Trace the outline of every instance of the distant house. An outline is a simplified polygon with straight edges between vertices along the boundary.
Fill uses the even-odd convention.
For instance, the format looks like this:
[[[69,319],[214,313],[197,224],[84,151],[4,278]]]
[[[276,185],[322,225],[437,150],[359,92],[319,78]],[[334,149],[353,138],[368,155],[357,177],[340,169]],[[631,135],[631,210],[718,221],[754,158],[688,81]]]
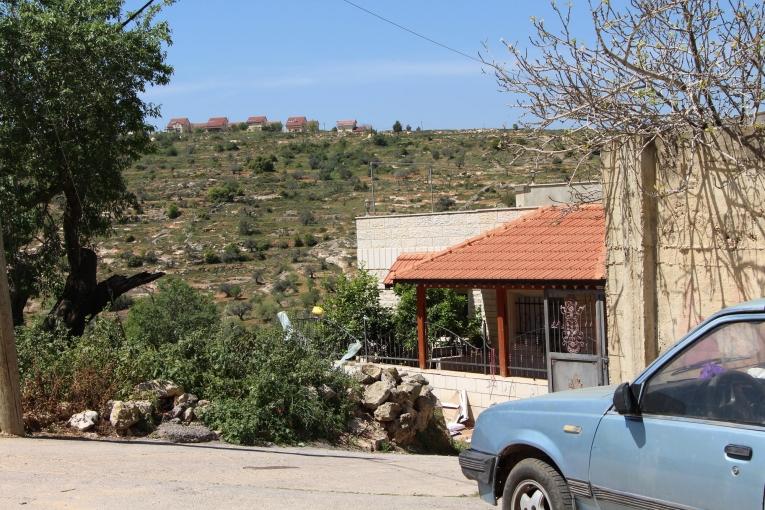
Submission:
[[[288,132],[302,132],[308,130],[308,119],[304,116],[296,116],[294,117],[289,117],[287,120],[286,127]]]
[[[183,133],[189,133],[192,129],[192,125],[188,118],[172,118],[168,124],[167,123],[166,131],[170,132]]]
[[[227,117],[214,117],[210,118],[206,124],[204,124],[204,129],[209,132],[214,131],[224,131],[228,129],[229,125],[229,121]]]
[[[357,121],[354,119],[347,120],[338,120],[336,123],[337,132],[342,133],[353,132],[357,127]]]
[[[261,130],[268,124],[268,120],[266,116],[250,116],[246,121],[249,131]]]
[[[356,134],[360,134],[367,133],[372,131],[372,126],[368,124],[364,124],[360,125],[357,125],[352,131],[352,133]]]

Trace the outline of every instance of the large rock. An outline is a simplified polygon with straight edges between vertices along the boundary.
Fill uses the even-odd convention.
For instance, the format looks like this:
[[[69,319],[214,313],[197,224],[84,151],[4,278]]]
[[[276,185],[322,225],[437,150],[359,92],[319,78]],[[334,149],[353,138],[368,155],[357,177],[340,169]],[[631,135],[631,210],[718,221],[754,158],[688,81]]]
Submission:
[[[152,435],[152,437],[176,443],[195,443],[212,441],[217,439],[217,435],[208,428],[202,425],[195,424],[189,425],[183,425],[172,423],[162,423]]]
[[[363,385],[368,385],[375,381],[372,377],[365,373],[360,370],[352,372],[352,378],[356,381]]]
[[[183,393],[175,398],[175,405],[186,404],[192,406],[196,405],[199,400],[197,396],[193,394],[189,393]]]
[[[388,429],[389,436],[394,442],[400,446],[407,446],[414,442],[417,432],[416,428],[417,412],[413,410],[410,412],[401,414],[398,419],[398,420],[391,422],[391,426]]]
[[[415,383],[425,387],[429,384],[426,378],[422,374],[417,373],[413,374],[408,374],[402,377],[403,382]]]
[[[389,422],[395,420],[399,415],[401,411],[401,406],[394,402],[386,402],[377,407],[374,413],[374,418],[381,422]]]
[[[362,401],[363,405],[368,409],[373,410],[386,401],[390,395],[389,385],[382,381],[376,381],[364,389]]]
[[[373,381],[380,381],[383,370],[379,367],[375,365],[367,364],[361,367],[361,373],[362,373],[372,378]]]
[[[91,410],[88,410],[72,415],[68,422],[69,426],[83,432],[90,430],[95,426],[98,419],[98,412]]]
[[[419,396],[415,401],[414,406],[417,411],[417,418],[415,428],[419,431],[424,431],[428,426],[433,416],[433,413],[437,403],[435,396],[428,391],[427,395]]]
[[[158,398],[172,398],[181,396],[184,392],[182,387],[170,381],[158,379],[143,382],[135,386],[134,393],[140,394],[141,393],[148,392],[153,394]]]
[[[111,424],[118,432],[126,430],[140,422],[143,416],[140,409],[132,402],[114,401],[111,408],[110,421]]]
[[[403,382],[391,390],[391,399],[399,404],[404,405],[407,403],[413,404],[420,395],[422,388],[422,386],[416,383],[408,382]]]
[[[391,387],[395,387],[401,380],[397,370],[395,367],[389,367],[382,370],[380,380],[388,383]]]

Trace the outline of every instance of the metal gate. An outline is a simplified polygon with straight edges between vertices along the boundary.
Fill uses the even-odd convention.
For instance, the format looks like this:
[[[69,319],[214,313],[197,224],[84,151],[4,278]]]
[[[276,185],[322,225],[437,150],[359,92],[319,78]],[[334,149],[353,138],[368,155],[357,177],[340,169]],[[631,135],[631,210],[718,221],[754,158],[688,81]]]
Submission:
[[[558,391],[607,384],[607,362],[604,311],[604,296],[602,292],[594,291],[578,291],[546,290],[545,295],[545,338],[548,356],[547,361],[548,383],[550,391]]]

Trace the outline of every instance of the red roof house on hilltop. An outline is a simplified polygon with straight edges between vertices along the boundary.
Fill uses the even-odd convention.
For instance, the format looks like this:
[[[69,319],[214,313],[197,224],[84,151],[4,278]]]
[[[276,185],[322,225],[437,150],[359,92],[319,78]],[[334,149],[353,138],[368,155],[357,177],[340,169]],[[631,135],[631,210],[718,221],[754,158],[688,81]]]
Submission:
[[[268,120],[266,116],[249,116],[246,122],[248,126],[248,130],[262,130],[264,126],[268,125]]]
[[[308,119],[304,116],[294,116],[288,118],[286,124],[286,128],[288,132],[298,132],[307,130],[308,124]]]
[[[336,127],[338,132],[351,132],[355,130],[357,126],[357,121],[354,119],[350,119],[346,120],[338,120],[336,123]]]
[[[167,125],[166,130],[169,132],[174,131],[178,133],[184,133],[192,131],[192,125],[188,118],[182,117],[184,118],[172,118]]]
[[[204,125],[204,129],[209,132],[210,131],[223,131],[228,129],[229,125],[229,121],[227,117],[212,117]]]

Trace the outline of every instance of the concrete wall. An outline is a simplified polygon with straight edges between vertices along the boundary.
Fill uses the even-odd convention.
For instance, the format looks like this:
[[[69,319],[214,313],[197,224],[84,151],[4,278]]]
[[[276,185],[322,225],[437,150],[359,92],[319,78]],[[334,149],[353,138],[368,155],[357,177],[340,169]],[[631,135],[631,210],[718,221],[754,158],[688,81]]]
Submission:
[[[497,376],[440,370],[434,370],[395,366],[402,373],[421,373],[429,382],[435,395],[443,402],[455,401],[456,393],[460,390],[466,390],[471,413],[474,419],[492,404],[541,395],[548,393],[548,380],[511,377],[504,378]]]
[[[521,207],[533,207],[580,202],[584,201],[589,202],[602,200],[602,186],[600,182],[594,181],[588,181],[586,182],[542,184],[533,184],[517,186],[515,190],[516,206]]]
[[[607,212],[607,263],[608,279],[606,291],[611,383],[633,379],[645,365],[706,317],[723,307],[765,295],[765,160],[718,135],[715,141],[719,149],[670,152],[662,145],[644,148],[636,144],[627,144],[604,155],[604,201]],[[736,169],[722,154],[738,154],[744,165]]]

